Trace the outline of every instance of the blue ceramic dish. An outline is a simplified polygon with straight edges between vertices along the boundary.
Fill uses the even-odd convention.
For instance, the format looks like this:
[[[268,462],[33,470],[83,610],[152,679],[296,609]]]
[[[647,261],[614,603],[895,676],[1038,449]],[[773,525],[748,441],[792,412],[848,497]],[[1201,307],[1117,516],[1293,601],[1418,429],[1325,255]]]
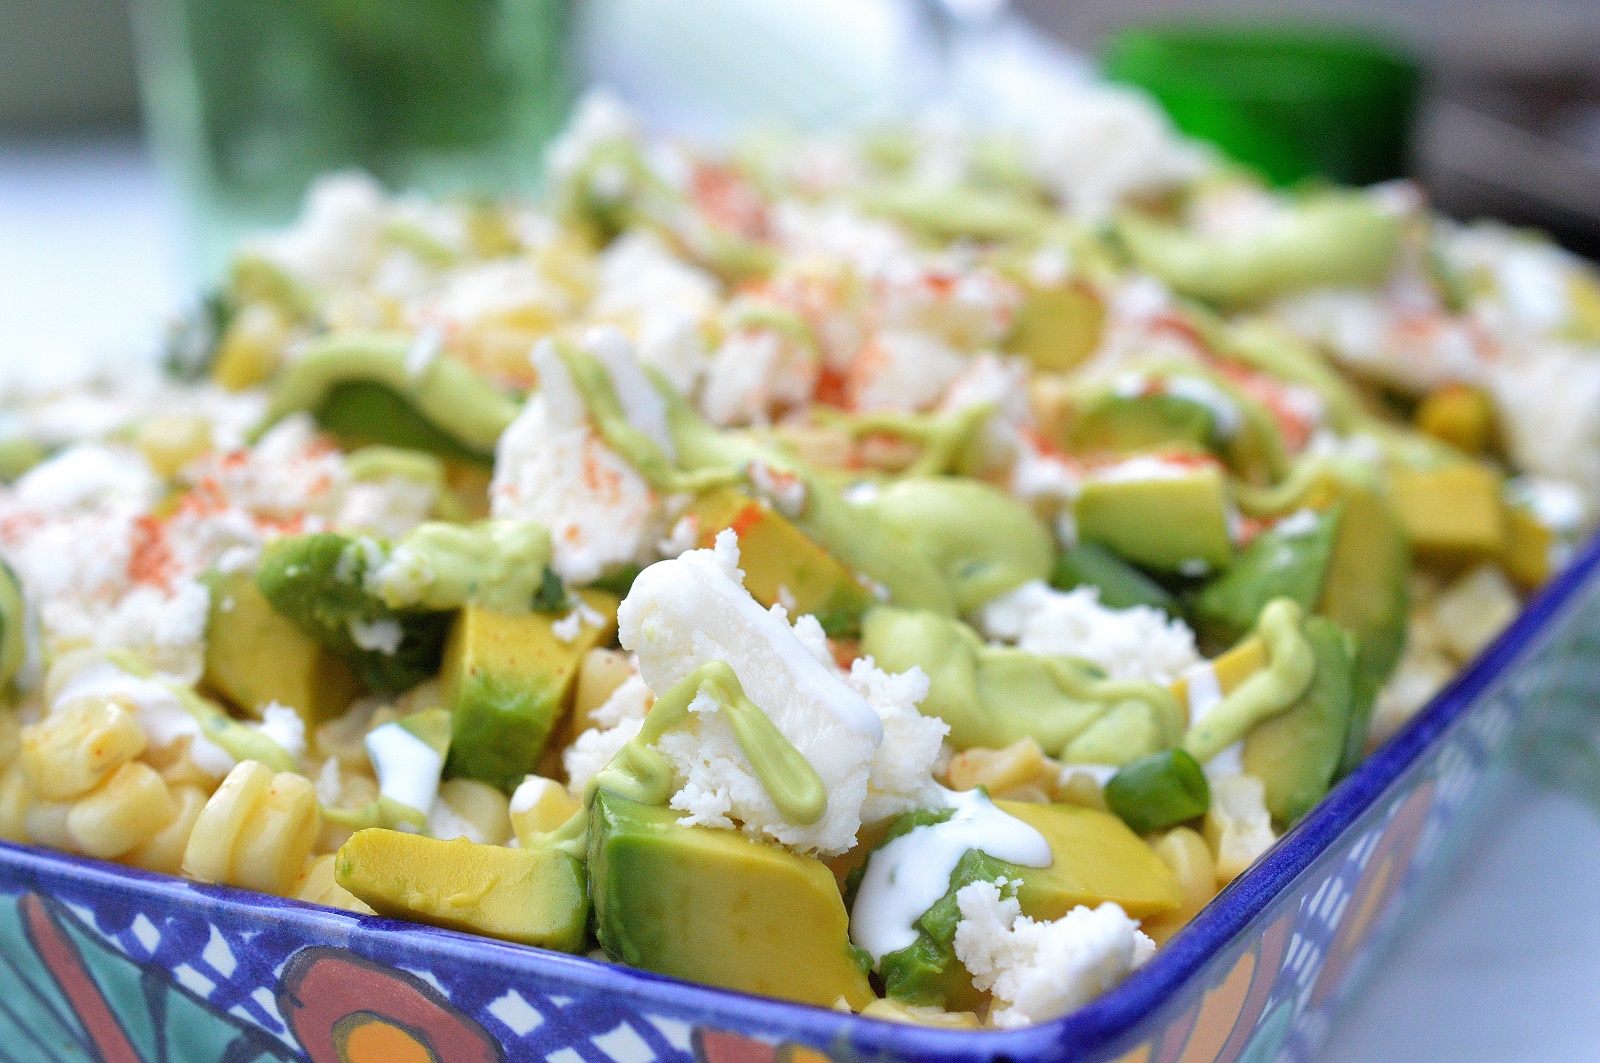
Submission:
[[[1581,702],[1600,642],[1600,541],[1599,537],[1530,604],[1515,624],[1402,732],[1343,782],[1254,868],[1231,886],[1149,964],[1120,987],[1066,1018],[1015,1032],[965,1033],[912,1028],[699,986],[609,964],[165,877],[22,846],[0,845],[0,1063],[142,1063],[292,1060],[320,1063],[487,1063],[505,1060],[557,1063],[823,1063],[823,1059],[880,1057],[924,1063],[989,1060],[1181,1063],[1312,1058],[1335,1016],[1404,916],[1446,872],[1476,818],[1500,787],[1517,738],[1551,724],[1552,715]]]

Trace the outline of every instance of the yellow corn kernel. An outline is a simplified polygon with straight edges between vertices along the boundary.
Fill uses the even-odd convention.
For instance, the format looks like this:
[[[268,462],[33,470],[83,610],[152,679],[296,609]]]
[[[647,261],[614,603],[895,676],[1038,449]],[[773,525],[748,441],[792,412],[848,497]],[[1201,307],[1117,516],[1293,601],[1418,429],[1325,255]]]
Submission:
[[[1205,839],[1215,860],[1217,886],[1224,886],[1244,871],[1276,841],[1269,813],[1265,805],[1265,789],[1262,780],[1248,775],[1238,775],[1211,780],[1211,804],[1204,821]]]
[[[231,884],[274,894],[284,894],[292,887],[307,859],[320,830],[321,816],[313,785],[305,777],[289,772],[275,774],[244,821],[232,854]]]
[[[160,830],[123,856],[123,861],[133,866],[170,874],[180,873],[186,848],[196,822],[207,802],[206,792],[196,786],[181,785],[168,789],[175,809],[173,816]]]
[[[364,902],[337,884],[334,873],[335,855],[330,853],[311,858],[296,883],[292,895],[299,900],[368,915],[375,914],[374,910]]]
[[[950,788],[957,791],[971,790],[980,785],[986,787],[992,796],[1030,784],[1041,785],[1056,771],[1046,760],[1037,741],[1029,736],[1001,749],[972,748],[958,753],[951,759],[947,773]]]
[[[435,816],[448,822],[451,815],[460,822],[449,824],[460,832],[454,836],[463,836],[475,842],[493,845],[502,845],[512,837],[512,827],[509,815],[509,804],[507,796],[497,788],[474,780],[460,778],[445,781],[439,789],[438,800],[448,812],[441,815],[441,809],[436,805]],[[435,836],[443,839],[447,835],[442,832]]]
[[[568,792],[564,786],[552,779],[529,774],[518,787],[509,804],[509,816],[516,838],[526,846],[534,836],[552,831],[566,822],[582,807],[582,802]]]
[[[98,788],[74,803],[67,817],[67,830],[77,851],[103,859],[112,859],[122,855],[152,837],[171,821],[177,810],[165,783],[155,770],[143,763],[131,762],[124,765]]]
[[[164,479],[170,479],[191,461],[212,449],[211,424],[206,418],[190,415],[164,415],[150,418],[140,426],[135,437],[135,444],[157,475]]]
[[[1485,565],[1462,577],[1441,593],[1434,604],[1433,622],[1446,650],[1463,663],[1476,656],[1515,618],[1521,606],[1514,589],[1499,568]]]
[[[72,807],[70,802],[36,800],[25,809],[24,816],[24,829],[28,840],[35,844],[67,851],[73,851],[73,842],[66,823]]]
[[[25,820],[27,809],[32,798],[25,776],[19,764],[13,764],[0,775],[0,840],[15,842],[28,842]]]
[[[166,746],[147,748],[140,759],[158,771],[168,787],[191,786],[210,792],[219,781],[219,777],[198,764],[192,754],[193,736],[180,736]]]
[[[588,651],[581,660],[575,682],[572,733],[577,734],[597,726],[592,717],[593,711],[605,702],[618,687],[631,676],[633,670],[627,652],[595,647]]]
[[[982,1025],[973,1012],[949,1012],[935,1006],[917,1006],[890,999],[879,999],[871,1002],[861,1011],[861,1015],[888,1021],[941,1029],[964,1030],[979,1029]]]
[[[183,874],[201,881],[233,884],[232,874],[233,854],[244,824],[254,806],[272,784],[274,773],[265,765],[257,761],[243,761],[234,768],[207,801],[196,821],[189,837],[182,862]]]
[[[48,800],[61,800],[89,792],[124,764],[138,756],[145,749],[146,737],[134,714],[118,703],[94,699],[80,701],[54,712],[38,723],[21,729],[21,762],[33,792]]]
[[[1074,805],[1107,812],[1102,785],[1095,776],[1080,766],[1068,764],[1061,767],[1053,788],[1052,795],[1055,802]]]
[[[1153,843],[1152,848],[1172,871],[1179,884],[1184,899],[1179,908],[1144,921],[1140,929],[1161,945],[1197,915],[1217,892],[1215,862],[1204,838],[1188,827],[1177,827],[1163,835]]]
[[[243,391],[265,382],[280,365],[290,334],[288,325],[276,308],[257,303],[244,307],[229,325],[219,343],[212,374],[217,383],[231,391]]]

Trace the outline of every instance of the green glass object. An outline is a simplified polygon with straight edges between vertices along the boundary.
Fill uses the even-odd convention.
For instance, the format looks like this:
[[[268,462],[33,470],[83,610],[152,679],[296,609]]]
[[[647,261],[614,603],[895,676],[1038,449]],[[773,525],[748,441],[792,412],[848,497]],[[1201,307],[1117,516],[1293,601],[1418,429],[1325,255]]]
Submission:
[[[564,56],[569,3],[564,0],[134,0],[146,122],[168,169],[178,180],[192,215],[202,272],[215,273],[232,241],[244,233],[293,219],[308,181],[321,173],[352,168],[367,170],[392,189],[416,189],[435,195],[529,191],[540,175],[542,148],[562,123],[571,95]]]
[[[1161,103],[1181,131],[1219,146],[1230,158],[1255,168],[1275,184],[1288,185],[1314,176],[1356,186],[1399,177],[1406,173],[1407,149],[1420,81],[1419,66],[1404,48],[1378,32],[1309,24],[1217,21],[1179,22],[1126,29],[1110,37],[1102,51],[1107,76],[1145,89]]]
[[[1105,785],[1104,792],[1107,807],[1137,833],[1147,834],[1174,826],[1204,814],[1209,807],[1210,797],[1208,781],[1198,761],[1183,749],[1161,751],[1136,760],[1122,767]]]

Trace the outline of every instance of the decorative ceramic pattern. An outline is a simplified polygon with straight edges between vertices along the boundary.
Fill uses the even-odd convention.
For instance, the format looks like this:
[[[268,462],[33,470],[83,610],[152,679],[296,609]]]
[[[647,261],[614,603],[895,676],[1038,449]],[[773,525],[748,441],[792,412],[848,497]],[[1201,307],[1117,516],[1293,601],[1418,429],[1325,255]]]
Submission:
[[[1399,736],[1347,779],[1258,866],[1234,884],[1148,966],[1113,992],[1065,1019],[1027,1030],[977,1035],[905,1027],[680,983],[645,972],[167,878],[26,847],[0,845],[0,1063],[521,1063],[808,1063],[881,1056],[925,1063],[1010,1059],[1097,1063],[1306,1063],[1323,1043],[1341,1003],[1369,971],[1387,940],[1448,868],[1477,813],[1496,794],[1511,751],[1593,690],[1600,633],[1600,543],[1598,539],[1498,642]]]

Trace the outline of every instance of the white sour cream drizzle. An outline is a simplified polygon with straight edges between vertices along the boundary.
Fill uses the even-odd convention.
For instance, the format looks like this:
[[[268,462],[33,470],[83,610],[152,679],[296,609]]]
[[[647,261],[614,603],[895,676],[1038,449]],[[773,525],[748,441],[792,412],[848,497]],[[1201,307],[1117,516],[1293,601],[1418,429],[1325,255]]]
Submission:
[[[158,680],[141,678],[130,674],[108,661],[97,661],[80,669],[64,683],[52,702],[52,712],[78,700],[93,698],[117,699],[133,707],[139,723],[152,747],[164,748],[185,737],[189,738],[189,756],[201,770],[220,779],[237,763],[230,754],[203,734],[198,723],[167,686]]]
[[[431,811],[438,794],[444,759],[437,751],[397,722],[391,722],[374,729],[365,737],[364,744],[379,781],[380,795],[426,814]]]
[[[1048,867],[1053,859],[1047,839],[1029,824],[998,809],[981,790],[961,792],[945,791],[944,803],[955,811],[947,821],[915,828],[876,851],[869,858],[851,915],[850,932],[853,944],[870,954],[875,963],[885,955],[913,945],[918,937],[915,922],[948,891],[951,875],[965,851],[976,848],[996,859],[1027,867]]]

